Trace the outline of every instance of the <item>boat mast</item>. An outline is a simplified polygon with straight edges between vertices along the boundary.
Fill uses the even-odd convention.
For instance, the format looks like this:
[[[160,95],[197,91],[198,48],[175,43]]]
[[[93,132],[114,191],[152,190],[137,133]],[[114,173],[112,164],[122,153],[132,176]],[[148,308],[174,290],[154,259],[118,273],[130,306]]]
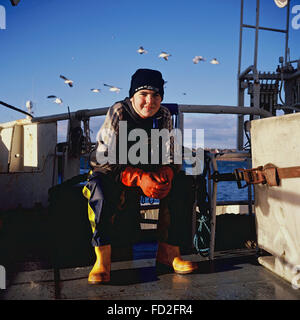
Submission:
[[[239,49],[238,68],[237,80],[238,90],[238,97],[237,106],[244,106],[244,92],[247,87],[249,90],[249,80],[253,81],[251,85],[252,94],[251,99],[251,107],[262,108],[260,101],[261,101],[261,80],[280,80],[279,75],[269,76],[263,76],[257,71],[258,51],[258,44],[259,30],[264,30],[282,33],[285,33],[285,46],[284,65],[287,66],[288,62],[288,55],[289,47],[288,49],[289,31],[289,20],[290,2],[286,0],[286,29],[279,29],[263,27],[259,26],[260,0],[256,0],[256,24],[252,25],[244,24],[243,18],[244,12],[244,0],[241,0],[240,21]],[[253,64],[241,72],[242,54],[243,32],[243,28],[250,28],[255,29],[254,52],[254,57]],[[242,151],[243,147],[244,116],[239,114],[237,121],[237,149]],[[250,116],[250,120],[256,119],[256,116]],[[276,89],[274,86],[274,93],[277,94]],[[269,110],[269,112],[274,112],[274,110]],[[252,74],[248,74],[251,72],[252,70]],[[274,105],[270,107],[276,106]]]

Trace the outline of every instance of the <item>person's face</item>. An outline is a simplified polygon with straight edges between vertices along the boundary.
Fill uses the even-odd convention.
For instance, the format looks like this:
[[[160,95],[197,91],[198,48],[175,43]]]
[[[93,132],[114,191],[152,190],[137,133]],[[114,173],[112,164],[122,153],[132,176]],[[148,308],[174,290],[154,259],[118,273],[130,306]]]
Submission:
[[[159,110],[162,99],[159,93],[157,93],[151,90],[145,90],[140,90],[136,92],[130,100],[134,109],[141,118],[147,118],[151,117],[156,114],[157,111]]]

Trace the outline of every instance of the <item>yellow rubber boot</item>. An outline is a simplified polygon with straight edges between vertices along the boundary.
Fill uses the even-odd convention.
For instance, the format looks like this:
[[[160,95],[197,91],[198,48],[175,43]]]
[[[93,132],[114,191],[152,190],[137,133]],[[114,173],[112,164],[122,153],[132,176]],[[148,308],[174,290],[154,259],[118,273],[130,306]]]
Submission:
[[[89,275],[88,279],[88,283],[93,284],[100,284],[104,282],[108,282],[110,281],[111,261],[111,245],[105,245],[103,246],[95,247],[96,259],[96,261]]]
[[[168,244],[164,242],[158,242],[158,247],[156,259],[157,265],[162,264],[167,266],[173,268],[174,272],[178,273],[179,274],[186,274],[191,273],[197,269],[198,267],[197,263],[189,261],[186,261],[181,258],[179,246],[175,246]]]

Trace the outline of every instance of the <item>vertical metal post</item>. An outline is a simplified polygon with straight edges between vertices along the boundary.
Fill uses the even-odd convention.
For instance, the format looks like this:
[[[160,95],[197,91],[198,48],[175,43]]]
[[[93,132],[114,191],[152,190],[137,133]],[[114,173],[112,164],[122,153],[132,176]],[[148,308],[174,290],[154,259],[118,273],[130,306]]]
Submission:
[[[193,248],[194,244],[194,239],[196,232],[197,214],[198,199],[197,190],[196,176],[193,176],[194,184],[195,188],[194,189],[194,200],[192,212],[192,218],[191,235],[191,248]]]
[[[180,109],[179,107],[178,114],[178,128],[180,129],[182,136],[182,147],[184,144],[184,129],[183,131],[184,125],[184,114]]]
[[[253,214],[252,205],[252,186],[253,185],[249,184],[248,189],[248,211],[249,215],[252,215]],[[247,158],[247,168],[252,168],[252,165],[251,158]]]
[[[255,40],[254,59],[254,67],[253,71],[254,75],[253,92],[253,106],[257,108],[260,108],[260,85],[258,75],[257,64],[258,48],[258,44],[259,24],[259,18],[260,4],[260,0],[256,0],[256,19],[255,36]],[[260,117],[257,116],[253,116],[252,119],[256,119]]]
[[[216,210],[217,192],[217,183],[215,182],[213,182],[213,186],[212,205],[212,210],[211,215],[212,213],[210,225],[211,229],[210,250],[209,248],[209,260],[213,260],[214,258],[215,244],[216,226]]]
[[[210,235],[210,241],[209,256],[209,260],[213,260],[214,258],[215,244],[216,224],[216,214],[217,194],[217,182],[213,181],[213,192],[211,200],[211,213],[210,230],[211,234]],[[212,155],[211,160],[213,168],[213,172],[218,171],[217,163],[215,155]]]
[[[285,47],[285,65],[287,65],[287,58],[288,52],[289,48],[288,50],[289,33],[289,26],[290,10],[290,1],[288,1],[287,10],[286,8],[287,12],[286,28]]]
[[[239,43],[239,52],[238,69],[238,80],[239,80],[241,69],[241,65],[242,47],[242,40],[243,22],[243,16],[244,0],[241,0],[241,4],[240,19],[240,26]]]
[[[242,150],[243,149],[244,139],[243,133],[244,125],[244,116],[242,115],[238,115],[237,120],[237,148],[238,150]],[[243,106],[244,104],[244,90],[240,85],[240,81],[237,82],[239,82],[238,93],[238,106]]]
[[[255,41],[254,58],[254,66],[255,78],[258,78],[257,77],[257,63],[258,47],[258,43],[259,25],[259,16],[260,0],[256,0],[256,20],[255,37]],[[254,79],[256,80],[258,79]]]
[[[240,22],[240,26],[239,45],[239,54],[238,67],[237,82],[238,102],[238,106],[242,106],[244,104],[244,100],[243,93],[244,95],[244,90],[243,88],[241,92],[240,80],[241,66],[242,46],[242,42],[243,22],[243,16],[244,0],[241,0]],[[237,148],[238,150],[242,150],[243,144],[243,128],[244,116],[242,115],[238,115],[237,120]]]

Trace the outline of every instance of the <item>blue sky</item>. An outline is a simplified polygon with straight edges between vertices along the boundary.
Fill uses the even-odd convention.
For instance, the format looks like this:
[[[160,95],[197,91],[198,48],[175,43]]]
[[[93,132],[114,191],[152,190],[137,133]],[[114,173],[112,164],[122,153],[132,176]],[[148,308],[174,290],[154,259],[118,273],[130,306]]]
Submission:
[[[237,76],[240,12],[240,0],[184,0],[149,1],[125,0],[104,1],[98,0],[21,0],[17,7],[12,7],[9,0],[0,0],[6,12],[6,29],[0,30],[0,55],[1,59],[0,100],[26,110],[25,104],[28,99],[34,102],[34,116],[65,113],[68,105],[71,111],[111,106],[115,101],[121,100],[128,95],[131,75],[139,68],[160,69],[166,82],[164,102],[183,104],[212,105],[228,105],[233,106],[237,104]],[[234,148],[236,144],[236,116],[226,116],[185,114],[185,128],[204,128],[206,147],[225,147]],[[284,35],[262,30],[259,35],[258,67],[260,71],[275,71],[278,64],[278,57],[284,55]],[[260,16],[261,26],[285,29],[286,9],[278,9],[272,0],[261,0]],[[242,70],[253,64],[254,42],[254,29],[244,29]],[[296,30],[291,27],[292,14],[291,13],[289,41],[291,60],[300,59],[300,29]],[[255,0],[244,0],[244,23],[255,24]],[[23,117],[19,113],[0,106],[0,122],[12,121]],[[74,88],[69,88],[59,77],[60,73],[74,80]],[[94,136],[103,121],[98,118],[90,123]],[[51,94],[61,97],[64,103],[59,106],[46,97]],[[109,91],[104,82],[122,88],[119,93]],[[169,52],[172,56],[166,61],[157,57],[161,51]],[[195,64],[191,61],[197,54],[205,57],[206,61]],[[149,52],[141,56],[137,53],[138,46],[142,46]],[[64,134],[65,123],[60,123],[59,130],[60,139]],[[208,62],[214,57],[220,61],[220,65],[213,65]],[[91,93],[90,88],[101,88],[101,93]],[[291,0],[291,6],[300,5],[300,0]]]

